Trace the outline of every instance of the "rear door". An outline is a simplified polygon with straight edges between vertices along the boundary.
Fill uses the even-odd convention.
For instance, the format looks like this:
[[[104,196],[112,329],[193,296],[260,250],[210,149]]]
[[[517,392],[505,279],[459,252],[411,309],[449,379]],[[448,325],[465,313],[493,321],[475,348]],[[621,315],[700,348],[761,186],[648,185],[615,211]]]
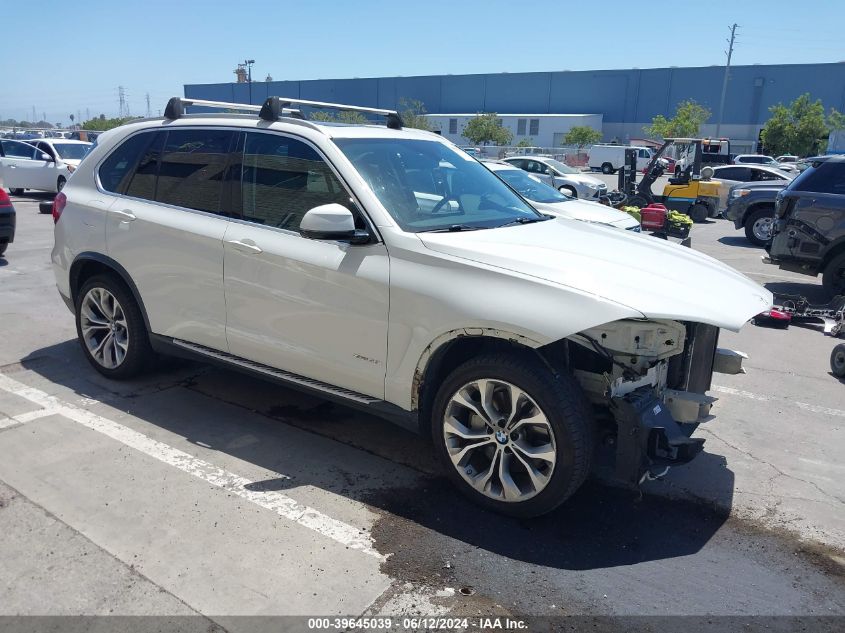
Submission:
[[[236,134],[230,130],[210,128],[176,128],[169,131],[144,132],[137,151],[139,157],[131,174],[119,187],[120,196],[110,204],[107,216],[106,237],[108,254],[126,269],[139,290],[154,333],[226,351],[223,281],[223,236],[229,223],[230,210],[225,175]]]
[[[384,395],[389,297],[389,259],[383,242],[361,245],[304,238],[298,232],[301,219],[310,208],[334,202],[358,212],[351,195],[318,150],[302,139],[271,132],[248,132],[244,134],[243,166],[230,172],[242,174],[239,192],[234,192],[233,203],[242,205],[243,221],[232,221],[224,238],[227,335],[231,354],[381,399]],[[358,213],[359,228],[364,228],[363,217]]]
[[[43,161],[36,161],[36,147],[31,144],[19,141],[9,140],[0,140],[3,155],[0,159],[0,176],[5,187],[9,189],[26,188],[36,188],[34,184],[38,182],[37,173]]]

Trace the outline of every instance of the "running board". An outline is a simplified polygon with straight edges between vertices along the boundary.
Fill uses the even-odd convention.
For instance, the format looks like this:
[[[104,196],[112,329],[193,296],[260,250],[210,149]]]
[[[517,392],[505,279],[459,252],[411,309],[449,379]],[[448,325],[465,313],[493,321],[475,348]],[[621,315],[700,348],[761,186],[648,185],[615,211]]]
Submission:
[[[275,368],[201,345],[172,338],[172,344],[176,346],[210,358],[266,375],[279,380],[322,392],[343,399],[365,405],[374,405],[383,401],[351,390],[334,386],[327,383]]]

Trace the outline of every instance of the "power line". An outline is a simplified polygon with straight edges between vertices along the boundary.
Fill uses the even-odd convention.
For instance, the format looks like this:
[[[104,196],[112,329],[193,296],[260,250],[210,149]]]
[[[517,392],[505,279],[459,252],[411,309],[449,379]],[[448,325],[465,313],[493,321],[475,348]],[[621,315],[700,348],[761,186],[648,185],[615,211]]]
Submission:
[[[151,117],[150,96],[149,92],[147,92],[146,95],[146,117],[149,118]]]
[[[738,25],[734,23],[731,28],[731,34],[728,51],[726,52],[727,58],[720,101],[719,112],[718,116],[715,136],[720,138],[720,129],[722,122],[729,77],[730,66]]]

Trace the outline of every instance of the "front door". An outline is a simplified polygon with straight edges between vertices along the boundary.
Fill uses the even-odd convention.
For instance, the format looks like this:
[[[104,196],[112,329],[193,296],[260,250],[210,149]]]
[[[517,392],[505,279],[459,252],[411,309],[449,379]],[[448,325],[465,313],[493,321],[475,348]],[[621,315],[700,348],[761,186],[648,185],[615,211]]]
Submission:
[[[349,193],[314,147],[302,140],[276,133],[246,132],[239,194],[233,193],[234,203],[241,202],[243,220],[231,223],[224,236],[226,328],[230,352],[244,358],[378,398],[383,398],[387,341],[387,325],[389,298],[389,259],[383,243],[360,245],[303,238],[297,231],[304,214],[313,207],[334,202],[355,209]]]
[[[22,189],[37,188],[38,176],[45,161],[36,160],[36,154],[40,154],[34,145],[14,140],[1,140],[0,144],[3,150],[0,160],[0,176],[6,189]]]

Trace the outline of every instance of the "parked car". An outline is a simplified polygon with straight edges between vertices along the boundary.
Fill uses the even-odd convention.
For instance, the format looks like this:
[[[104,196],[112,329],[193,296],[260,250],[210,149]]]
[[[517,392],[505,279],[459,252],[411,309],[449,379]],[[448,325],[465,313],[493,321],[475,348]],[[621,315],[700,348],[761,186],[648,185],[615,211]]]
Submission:
[[[72,140],[78,140],[88,142],[95,142],[98,137],[102,132],[96,131],[80,130],[76,130],[71,132],[69,138]]]
[[[759,246],[765,246],[771,241],[775,210],[776,195],[790,182],[785,180],[773,180],[737,184],[731,187],[728,198],[727,208],[723,215],[734,223],[735,229],[743,229],[748,240],[753,244]]]
[[[4,189],[0,189],[0,256],[4,255],[7,249],[8,245],[14,241],[16,225],[16,214],[15,209],[8,195]]]
[[[766,166],[748,164],[750,165],[728,165],[711,167],[712,171],[712,178],[720,182],[719,192],[720,202],[720,210],[726,209],[729,203],[729,196],[730,190],[740,183],[746,183],[776,181],[780,182],[781,187],[793,179],[795,175],[781,170]]]
[[[504,161],[525,171],[537,177],[543,182],[574,198],[597,199],[607,192],[607,184],[595,177],[588,175],[553,158],[534,156],[516,156],[503,159]]]
[[[597,223],[640,232],[640,223],[628,214],[596,202],[579,200],[566,195],[544,183],[538,178],[517,167],[505,162],[483,161],[484,165],[498,176],[539,211],[560,217]]]
[[[588,163],[589,168],[595,170],[599,170],[606,174],[610,174],[614,173],[625,164],[625,151],[630,146],[607,144],[598,144],[592,146],[589,152]],[[647,165],[652,158],[653,154],[651,150],[645,147],[633,146],[637,151],[637,170],[641,169]]]
[[[739,371],[716,346],[720,327],[735,331],[772,304],[772,294],[725,264],[687,248],[631,232],[541,215],[493,173],[435,133],[405,128],[395,112],[382,111],[389,126],[325,124],[293,118],[282,106],[298,99],[269,98],[257,119],[223,113],[183,114],[184,100],[170,100],[163,119],[133,122],[105,133],[54,202],[55,244],[51,255],[58,291],[75,317],[82,352],[97,372],[116,380],[140,374],[155,351],[199,358],[284,383],[397,421],[432,437],[434,452],[453,483],[480,505],[509,514],[527,517],[550,511],[574,493],[597,462],[607,454],[618,478],[634,486],[649,474],[690,461],[701,451],[703,439],[689,437],[700,421],[708,419],[713,399],[706,396],[713,370]],[[192,100],[191,105],[236,109],[238,105]]]
[[[478,158],[482,156],[482,152],[480,148],[474,147],[461,147],[462,150],[469,155]]]
[[[41,139],[27,142],[8,140],[0,140],[0,177],[7,188],[16,195],[22,194],[26,189],[59,192],[92,146],[91,143],[61,139]]]
[[[796,155],[782,155],[775,158],[776,162],[781,163],[796,163],[799,161],[799,157]]]
[[[786,171],[796,172],[799,170],[795,166],[789,163],[780,163],[771,156],[755,154],[741,154],[734,157],[734,164],[741,165],[754,164],[759,165],[763,165]]]
[[[845,155],[818,156],[811,165],[778,194],[776,202],[776,219],[773,229],[773,238],[768,250],[771,262],[786,270],[814,276],[821,274],[823,285],[830,295],[845,295]]]

